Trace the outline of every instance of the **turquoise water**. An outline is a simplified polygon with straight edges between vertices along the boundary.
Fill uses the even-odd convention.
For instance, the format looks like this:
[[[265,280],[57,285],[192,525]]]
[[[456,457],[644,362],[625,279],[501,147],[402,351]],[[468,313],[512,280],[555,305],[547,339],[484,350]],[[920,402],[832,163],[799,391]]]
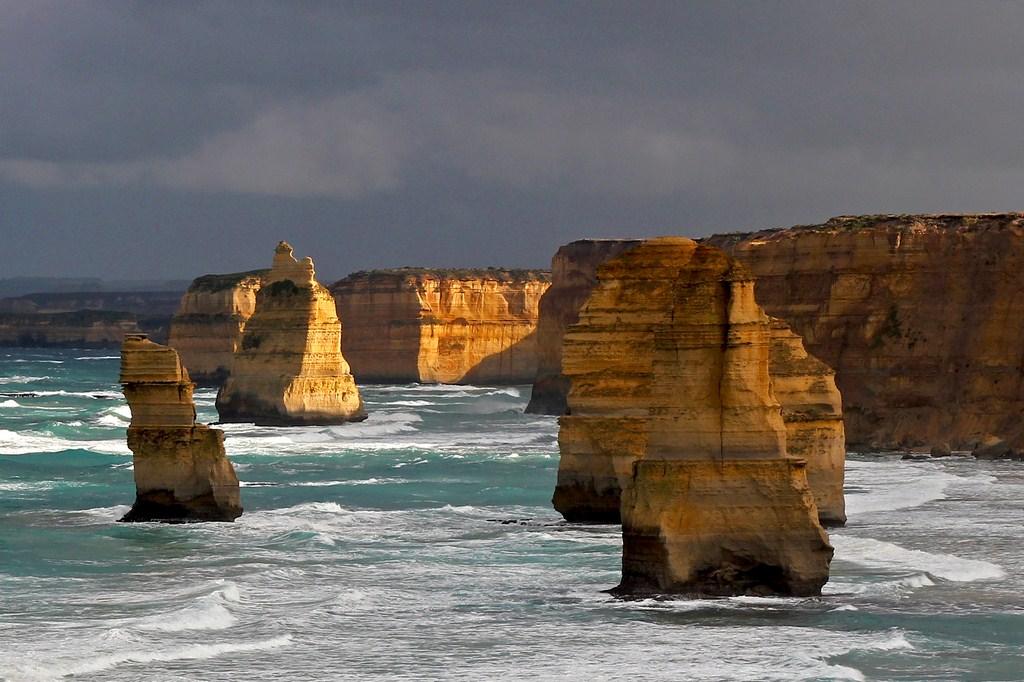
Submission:
[[[850,525],[831,534],[836,553],[831,580],[822,599],[616,600],[601,592],[617,584],[620,546],[617,527],[564,526],[549,505],[557,465],[556,420],[522,414],[530,388],[405,386],[363,388],[371,418],[362,424],[288,429],[228,424],[226,445],[243,483],[244,514],[235,524],[175,525],[115,523],[134,498],[130,453],[123,443],[129,414],[116,384],[119,359],[105,351],[6,351],[0,356],[0,677],[9,680],[85,679],[90,680],[532,679],[759,680],[1024,680],[1024,585],[1017,568],[1024,564],[1024,464],[966,461],[902,462],[891,456],[851,455],[847,471]],[[196,393],[200,418],[215,421],[212,390]]]

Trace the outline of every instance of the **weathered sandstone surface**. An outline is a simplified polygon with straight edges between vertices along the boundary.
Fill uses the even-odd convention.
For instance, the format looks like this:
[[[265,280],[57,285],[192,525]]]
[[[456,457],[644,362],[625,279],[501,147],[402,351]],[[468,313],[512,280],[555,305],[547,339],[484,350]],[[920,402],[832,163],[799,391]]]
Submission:
[[[345,330],[343,350],[359,382],[484,383],[532,383],[537,369],[536,336],[539,300],[550,284],[550,275],[543,271],[486,269],[458,270],[405,268],[354,273],[331,286]]]
[[[846,518],[843,491],[845,456],[845,439],[841,397],[830,368],[806,352],[800,339],[782,320],[772,319],[770,326],[769,378],[773,395],[779,401],[786,430],[788,455],[807,461],[807,475],[823,525],[843,525]],[[616,414],[614,421],[602,420],[585,438],[586,448],[578,441],[563,449],[554,500],[555,506],[568,520],[595,523],[620,523],[620,493],[632,475],[632,461],[642,458],[648,446],[642,433],[648,416],[629,414],[617,399],[615,389],[598,396],[610,402],[609,409]],[[579,357],[584,364],[584,371],[589,374],[593,358],[604,352],[612,353],[618,363],[629,362],[642,363],[642,369],[635,368],[630,383],[619,384],[617,390],[627,396],[645,389],[643,383],[649,379],[648,359],[639,351],[648,336],[643,324],[653,327],[662,323],[658,309],[648,321],[632,318],[629,329],[616,329],[623,316],[609,307],[610,331],[615,332],[615,341],[601,338],[599,346],[587,348]],[[574,421],[566,419],[561,438],[573,438]],[[567,370],[559,380],[568,386],[571,372]],[[560,352],[556,358],[561,368],[562,360]],[[648,262],[637,267],[652,267]]]
[[[567,414],[560,418],[560,467],[554,503],[571,521],[580,514],[619,515],[623,525],[623,575],[619,593],[782,594],[815,595],[826,581],[832,553],[807,481],[805,462],[786,455],[787,429],[772,389],[769,368],[772,333],[769,319],[754,301],[754,283],[742,267],[719,250],[680,237],[648,240],[599,266],[597,284],[565,336],[562,363],[570,384]]]
[[[707,242],[721,246],[743,262],[757,279],[757,300],[769,314],[784,319],[815,356],[836,370],[835,380],[842,393],[847,441],[852,447],[870,449],[967,450],[995,445],[1011,454],[1024,446],[1024,324],[1024,214],[842,216],[818,225],[712,237]]]
[[[842,398],[835,382],[835,373],[826,365],[806,352],[802,340],[781,320],[772,317],[769,368],[773,394],[780,403],[786,430],[788,455],[807,461],[807,478],[817,506],[821,523],[826,526],[842,525],[846,522],[844,492],[845,457],[846,451],[842,404]]]
[[[216,405],[222,422],[250,422],[268,425],[334,424],[365,419],[366,415],[360,395],[341,350],[341,327],[334,300],[329,291],[316,281],[312,259],[295,260],[290,245],[282,241],[276,248],[273,265],[257,295],[255,311],[246,323],[239,351],[235,353],[228,378],[218,393]]]
[[[194,386],[174,349],[151,342],[143,335],[130,335],[123,343],[120,379],[132,416],[127,435],[129,447],[134,455],[134,474],[137,490],[136,502],[121,521],[154,521],[177,522],[200,521],[232,521],[242,513],[238,478],[225,454],[223,432],[195,422],[195,409],[192,396]]]
[[[177,350],[195,382],[201,385],[221,385],[227,378],[235,352],[239,350],[245,325],[255,310],[256,296],[268,271],[267,270],[204,276],[195,279],[181,300],[178,309],[171,322],[168,344]]]
[[[562,372],[562,340],[568,327],[577,322],[580,309],[589,296],[596,282],[596,270],[600,264],[639,244],[642,240],[630,239],[602,239],[598,240],[579,240],[560,247],[552,259],[551,285],[540,300],[536,337],[537,341],[537,368],[530,401],[526,409],[528,413],[559,415],[565,413],[568,382]]]

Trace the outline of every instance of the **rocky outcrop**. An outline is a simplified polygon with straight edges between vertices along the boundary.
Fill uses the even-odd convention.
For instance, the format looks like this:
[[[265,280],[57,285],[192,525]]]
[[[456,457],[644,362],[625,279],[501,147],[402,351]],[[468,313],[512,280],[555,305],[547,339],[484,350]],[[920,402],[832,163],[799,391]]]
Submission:
[[[242,513],[238,478],[225,454],[223,432],[195,422],[195,409],[192,396],[194,386],[174,349],[151,342],[143,335],[130,335],[123,342],[120,379],[132,416],[127,434],[128,444],[134,455],[134,474],[137,490],[136,502],[121,521],[153,521],[176,522],[203,521],[232,521]]]
[[[120,346],[127,334],[142,333],[137,316],[129,313],[87,310],[67,313],[0,313],[0,346],[31,347],[114,348]]]
[[[596,282],[596,270],[600,264],[639,244],[641,240],[631,239],[606,239],[602,240],[579,240],[560,247],[552,259],[552,284],[540,300],[537,330],[537,369],[530,401],[526,409],[526,413],[559,415],[565,413],[568,382],[562,372],[562,341],[567,328],[577,322],[580,309],[589,296]]]
[[[543,271],[486,269],[458,270],[404,268],[354,273],[330,286],[346,328],[343,349],[359,382],[397,382],[514,384],[533,382],[537,367],[536,336],[539,300],[550,284],[550,275]]]
[[[290,245],[282,241],[276,248],[273,265],[257,295],[255,311],[246,323],[240,348],[234,356],[229,377],[218,393],[216,404],[222,422],[252,422],[269,425],[334,424],[365,419],[366,415],[360,395],[341,350],[341,325],[331,293],[316,281],[312,259],[295,260]]]
[[[73,347],[84,348],[119,347],[128,333],[144,333],[156,340],[166,340],[169,323],[178,294],[166,291],[134,292],[75,292],[35,293],[12,298],[0,298],[0,346],[41,347]]]
[[[864,449],[971,450],[983,444],[1003,441],[1010,449],[1024,446],[1024,327],[1019,323],[1024,314],[1024,214],[842,216],[817,225],[713,237],[707,241],[723,247],[744,263],[757,278],[757,299],[769,314],[784,319],[814,355],[835,369],[837,384],[843,396],[847,442],[851,447]]]
[[[247,272],[218,275],[205,275],[194,280],[182,299],[170,325],[169,345],[177,350],[194,380],[201,385],[221,385],[227,379],[234,354],[239,350],[245,325],[255,310],[256,296],[268,271],[259,270]]]
[[[599,266],[596,286],[565,336],[562,364],[569,381],[568,413],[560,419],[559,443],[561,460],[554,503],[571,521],[588,503],[597,514],[618,515],[619,498],[623,528],[623,576],[618,593],[780,594],[815,595],[827,580],[832,550],[820,524],[803,461],[788,456],[781,408],[772,391],[769,367],[772,333],[769,319],[755,303],[753,280],[722,251],[681,238],[650,239]]]
[[[807,461],[807,478],[819,512],[819,519],[824,526],[836,526],[845,524],[844,476],[846,447],[841,396],[834,379],[835,373],[826,365],[806,352],[802,340],[781,320],[772,317],[769,368],[773,394],[780,403],[786,430],[788,455]]]

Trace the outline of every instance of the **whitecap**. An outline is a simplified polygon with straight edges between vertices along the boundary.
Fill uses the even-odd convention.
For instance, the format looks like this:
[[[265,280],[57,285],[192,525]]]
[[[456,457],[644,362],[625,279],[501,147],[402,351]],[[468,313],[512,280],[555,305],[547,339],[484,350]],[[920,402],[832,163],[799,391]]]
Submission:
[[[981,560],[965,559],[950,554],[925,552],[920,550],[906,549],[895,544],[870,538],[863,538],[832,534],[829,538],[836,551],[836,559],[874,568],[923,571],[932,576],[956,582],[969,582],[979,580],[993,580],[1005,577],[1005,571],[996,564]]]
[[[0,402],[0,408],[18,408],[23,407],[14,400],[9,399],[2,402]]]
[[[210,593],[198,597],[191,604],[173,611],[140,618],[135,621],[135,628],[151,631],[174,632],[190,630],[217,630],[229,628],[237,622],[237,618],[228,610],[226,603],[236,603],[240,601],[240,593],[236,583],[229,581],[221,581],[221,586]]]
[[[98,360],[105,360],[120,359],[121,356],[115,356],[112,355],[108,356],[86,356],[76,357],[75,360],[83,361]]]
[[[45,376],[34,376],[15,375],[8,377],[0,377],[0,384],[25,383],[47,380],[51,377]]]
[[[0,455],[13,455],[56,452],[79,449],[105,454],[131,454],[123,439],[113,440],[69,440],[46,434],[29,431],[21,432],[0,429]]]
[[[847,516],[876,512],[914,508],[946,497],[946,490],[951,484],[964,480],[957,476],[939,471],[922,471],[906,464],[882,469],[879,463],[879,471],[863,484],[870,489],[864,492],[848,491],[845,495]]]
[[[264,651],[285,646],[291,643],[291,635],[286,634],[265,640],[183,645],[161,649],[129,650],[93,656],[75,656],[43,662],[18,663],[15,669],[24,675],[47,678],[62,677],[95,673],[114,668],[125,663],[139,664],[143,663],[209,659],[227,654]]]

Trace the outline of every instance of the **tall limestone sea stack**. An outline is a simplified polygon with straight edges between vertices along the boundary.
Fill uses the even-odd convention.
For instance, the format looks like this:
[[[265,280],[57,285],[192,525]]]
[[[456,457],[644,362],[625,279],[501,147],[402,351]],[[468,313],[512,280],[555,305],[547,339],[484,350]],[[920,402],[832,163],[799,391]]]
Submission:
[[[769,314],[784,319],[803,339],[809,351],[836,370],[836,381],[843,395],[847,441],[852,447],[865,449],[964,450],[989,447],[1007,453],[1024,451],[1024,324],[1024,277],[1024,213],[1001,214],[839,216],[822,224],[711,237],[708,242],[724,248],[747,266],[757,279],[757,300]]]
[[[195,409],[192,396],[194,386],[174,349],[151,342],[143,335],[129,335],[122,345],[120,379],[132,416],[127,434],[128,444],[134,455],[134,474],[137,490],[136,502],[121,521],[154,521],[177,522],[202,521],[232,521],[242,513],[238,478],[225,453],[223,432],[195,422]]]
[[[195,382],[201,385],[221,385],[227,378],[235,352],[239,350],[245,325],[255,310],[256,296],[268,271],[258,270],[249,272],[202,276],[194,280],[185,294],[171,323],[168,345],[176,349]]]
[[[846,450],[841,397],[830,368],[807,353],[800,338],[780,320],[772,319],[770,325],[769,377],[773,394],[780,404],[782,417],[787,433],[787,453],[807,461],[807,475],[820,515],[820,522],[827,526],[843,525],[846,519],[843,491]],[[600,395],[600,399],[610,401],[609,416],[593,428],[602,429],[563,448],[553,504],[569,521],[595,523],[620,523],[620,493],[632,475],[632,462],[643,457],[647,446],[642,434],[646,413],[633,414],[626,403],[616,399],[615,389],[627,396],[644,389],[645,368],[630,379],[619,377],[616,381],[628,383],[604,385],[612,392]],[[628,362],[647,363],[644,355],[629,356],[629,348],[645,339],[644,320],[634,319],[629,329],[617,329],[614,343],[625,343],[621,351],[614,351],[617,363]],[[578,368],[567,367],[561,380],[566,387],[588,381],[587,376],[576,376]],[[609,347],[589,348],[581,358],[583,374],[590,376],[592,369],[591,356]],[[652,328],[662,323],[659,310],[646,323]],[[563,331],[565,342],[564,352],[568,352],[570,336]],[[562,432],[564,438],[570,438],[572,427]],[[563,363],[561,351],[557,356],[560,372]],[[574,420],[563,419],[564,424],[575,424]]]
[[[769,369],[773,393],[780,404],[787,435],[787,451],[790,456],[805,460],[808,464],[807,476],[819,513],[819,521],[826,526],[841,526],[846,522],[844,491],[846,444],[841,393],[836,386],[834,370],[806,352],[801,339],[781,320],[772,317]]]
[[[404,268],[354,273],[330,286],[345,324],[344,352],[359,382],[482,383],[517,384],[533,382],[537,367],[536,334],[539,300],[550,284],[550,274],[538,270]]]
[[[596,469],[605,482],[622,481],[623,575],[617,593],[777,594],[816,595],[827,580],[832,553],[807,481],[805,461],[787,456],[785,427],[780,405],[772,393],[769,369],[771,322],[754,301],[754,283],[742,267],[719,250],[682,238],[650,239],[599,267],[597,285],[566,335],[562,363],[571,385],[568,397],[569,413],[560,419],[559,444],[565,469],[578,471],[581,464]]]
[[[246,323],[240,348],[234,357],[229,377],[218,393],[216,404],[222,422],[253,422],[263,425],[337,424],[366,419],[362,400],[341,350],[341,327],[334,300],[329,291],[316,281],[312,259],[298,261],[293,257],[291,246],[282,241],[276,248],[273,264],[257,296],[255,311]]]
[[[641,240],[631,239],[587,239],[572,242],[559,248],[552,260],[551,286],[540,300],[537,328],[537,368],[530,400],[526,409],[527,413],[560,415],[565,412],[568,382],[562,372],[562,342],[566,329],[577,321],[579,310],[589,296],[596,282],[596,268],[603,262],[639,244]]]

